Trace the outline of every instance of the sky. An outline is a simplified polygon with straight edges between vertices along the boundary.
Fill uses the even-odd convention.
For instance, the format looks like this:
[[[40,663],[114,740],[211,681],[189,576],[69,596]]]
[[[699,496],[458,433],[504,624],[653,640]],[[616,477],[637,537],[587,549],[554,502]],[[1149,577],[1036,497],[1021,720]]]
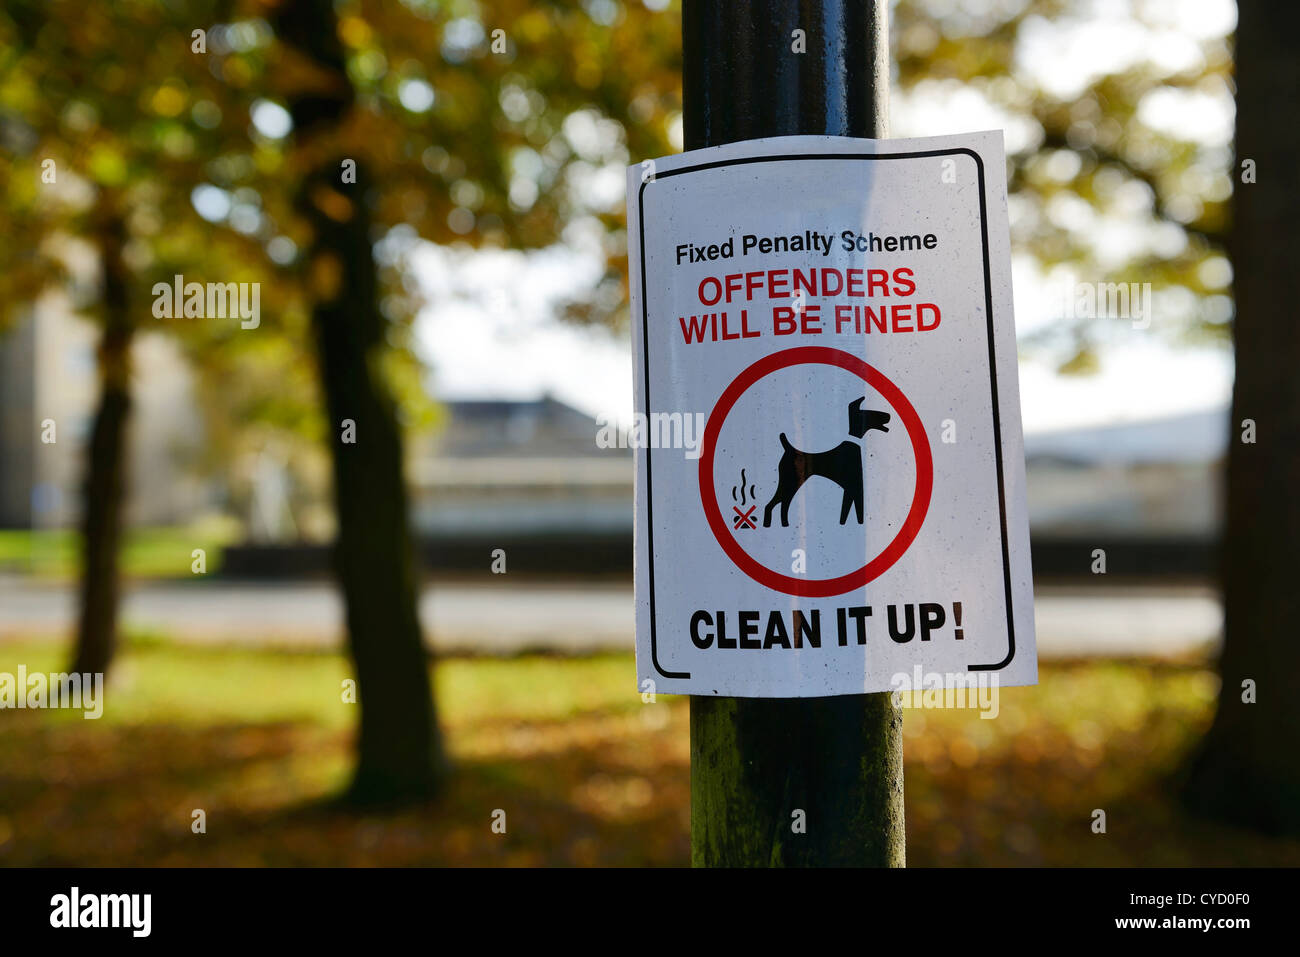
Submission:
[[[412,270],[429,300],[416,323],[418,346],[432,369],[433,390],[441,398],[533,398],[547,393],[596,417],[629,423],[633,407],[630,333],[578,327],[555,318],[556,308],[568,292],[591,285],[600,275],[601,263],[593,244],[572,230],[569,241],[535,253],[465,250],[420,243],[411,254]],[[1100,352],[1100,370],[1086,376],[1057,374],[1057,357],[1022,349],[1019,378],[1025,433],[1148,419],[1226,405],[1232,388],[1232,361],[1226,346],[1191,346],[1175,337],[1116,329]],[[1194,66],[1200,55],[1196,40],[1232,31],[1236,7],[1228,0],[1150,0],[1142,3],[1145,26],[1134,23],[1127,0],[1098,0],[1083,5],[1077,19],[1032,25],[1017,55],[1017,67],[1065,97],[1078,92],[1093,73],[1115,71],[1145,58],[1172,72]],[[1022,118],[1000,112],[975,91],[953,84],[923,84],[904,97],[896,93],[891,104],[891,132],[896,138],[1002,128],[1010,152],[1033,132]],[[1212,146],[1227,146],[1232,132],[1231,96],[1173,92],[1141,107],[1143,119],[1171,133]],[[1013,259],[1014,308],[1018,335],[1034,332],[1060,313],[1061,290],[1069,275],[1043,275],[1029,256]],[[1159,246],[1162,238],[1122,218],[1103,219],[1092,209],[1053,210],[1121,255],[1144,245]],[[1211,264],[1227,285],[1231,271],[1225,261]],[[1157,301],[1152,333],[1158,331],[1162,302]],[[530,290],[527,300],[516,295],[518,289]]]

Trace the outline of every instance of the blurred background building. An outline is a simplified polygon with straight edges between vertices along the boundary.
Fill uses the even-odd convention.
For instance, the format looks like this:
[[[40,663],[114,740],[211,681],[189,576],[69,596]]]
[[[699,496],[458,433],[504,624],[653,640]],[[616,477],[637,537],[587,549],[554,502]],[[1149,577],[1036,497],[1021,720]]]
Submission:
[[[446,426],[437,433],[414,442],[412,469],[415,527],[431,535],[482,534],[632,534],[632,452],[628,449],[597,447],[597,420],[546,394],[535,400],[453,400],[445,402]]]
[[[1209,541],[1217,536],[1221,520],[1221,479],[1229,425],[1227,407],[1170,416],[1025,435],[1029,508],[1033,532],[1048,538],[1102,533]]]
[[[58,528],[76,524],[80,508],[79,486],[98,393],[96,358],[97,327],[75,315],[66,293],[54,289],[40,299],[6,336],[0,336],[0,503],[0,528]],[[221,477],[201,475],[198,463],[203,443],[203,422],[192,392],[193,378],[173,342],[164,336],[146,333],[140,336],[133,351],[134,418],[130,426],[129,457],[130,480],[126,518],[130,524],[154,526],[186,523],[220,503]],[[44,442],[46,420],[53,421],[53,442]]]

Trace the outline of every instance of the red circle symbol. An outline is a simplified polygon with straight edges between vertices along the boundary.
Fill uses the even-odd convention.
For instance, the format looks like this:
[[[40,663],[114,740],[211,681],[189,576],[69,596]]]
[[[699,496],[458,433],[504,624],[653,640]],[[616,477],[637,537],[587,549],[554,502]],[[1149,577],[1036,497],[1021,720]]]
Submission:
[[[787,594],[808,597],[830,597],[861,587],[881,575],[901,557],[918,534],[927,513],[933,486],[933,465],[928,440],[918,415],[902,391],[879,371],[851,353],[826,347],[806,346],[768,355],[742,371],[720,396],[706,425],[699,469],[700,500],[716,540],[738,568],[760,584]],[[856,375],[884,397],[903,421],[913,448],[916,465],[916,487],[907,517],[890,543],[881,553],[856,571],[834,578],[814,579],[779,574],[751,557],[736,541],[719,510],[713,478],[715,451],[722,424],[740,396],[759,380],[775,371],[801,364],[821,364],[842,368]]]

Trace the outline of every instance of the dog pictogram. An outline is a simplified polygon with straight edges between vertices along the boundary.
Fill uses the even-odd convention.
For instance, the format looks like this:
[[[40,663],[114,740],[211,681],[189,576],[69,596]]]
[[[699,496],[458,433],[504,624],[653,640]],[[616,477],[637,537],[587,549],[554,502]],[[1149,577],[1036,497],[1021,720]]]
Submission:
[[[933,462],[927,433],[916,411],[902,390],[879,370],[849,352],[820,346],[802,346],[768,354],[741,371],[718,397],[706,423],[698,474],[699,497],[708,525],[721,549],[739,570],[759,585],[791,595],[821,598],[840,595],[869,583],[890,569],[911,546],[925,521],[934,484]],[[774,373],[793,368],[804,370],[801,382],[815,382],[821,366],[842,369],[857,377],[885,402],[891,417],[861,409],[865,396],[850,407],[849,430],[864,436],[874,417],[878,428],[888,422],[890,431],[896,434],[895,423],[900,423],[915,464],[911,503],[902,522],[887,525],[895,534],[879,552],[864,555],[861,567],[845,571],[838,565],[827,569],[826,578],[803,573],[787,574],[748,552],[745,543],[753,543],[763,555],[764,538],[771,545],[773,533],[752,536],[740,533],[724,515],[718,497],[718,488],[725,488],[717,468],[722,461],[734,469],[740,457],[765,446],[769,451],[778,443],[762,425],[772,417],[752,410],[736,418],[729,434],[726,427],[740,400]],[[874,544],[849,534],[850,543],[841,552],[846,564],[857,559],[861,546]],[[769,492],[758,497],[756,486],[746,484],[753,503],[769,498]],[[802,418],[805,405],[792,402],[789,412]],[[885,476],[885,485],[902,476],[893,470]],[[873,495],[873,521],[881,517]],[[789,499],[794,499],[799,484],[797,475]],[[732,489],[733,500],[740,503],[739,487]],[[893,463],[895,450],[881,460]]]
[[[801,487],[813,476],[822,476],[838,484],[843,490],[839,524],[845,525],[851,506],[859,524],[863,523],[863,481],[862,446],[857,442],[846,440],[833,448],[822,452],[806,452],[792,446],[784,432],[779,437],[784,450],[777,466],[779,485],[764,510],[763,527],[770,527],[773,508],[780,505],[780,525],[789,526],[788,513],[790,504]],[[889,412],[862,409],[865,395],[848,405],[849,433],[854,439],[862,439],[870,429],[888,432]]]

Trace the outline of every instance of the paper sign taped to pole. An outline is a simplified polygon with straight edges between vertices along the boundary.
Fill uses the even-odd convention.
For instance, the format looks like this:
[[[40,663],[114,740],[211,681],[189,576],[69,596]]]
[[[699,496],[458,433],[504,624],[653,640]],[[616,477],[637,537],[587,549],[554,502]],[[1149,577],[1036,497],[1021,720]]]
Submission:
[[[920,139],[874,140],[819,136],[777,137],[705,149],[643,163],[628,170],[629,253],[635,373],[635,416],[627,439],[636,451],[636,630],[638,673],[643,691],[753,697],[802,697],[903,690],[916,678],[1033,685],[1037,672],[1002,137],[999,131]]]

